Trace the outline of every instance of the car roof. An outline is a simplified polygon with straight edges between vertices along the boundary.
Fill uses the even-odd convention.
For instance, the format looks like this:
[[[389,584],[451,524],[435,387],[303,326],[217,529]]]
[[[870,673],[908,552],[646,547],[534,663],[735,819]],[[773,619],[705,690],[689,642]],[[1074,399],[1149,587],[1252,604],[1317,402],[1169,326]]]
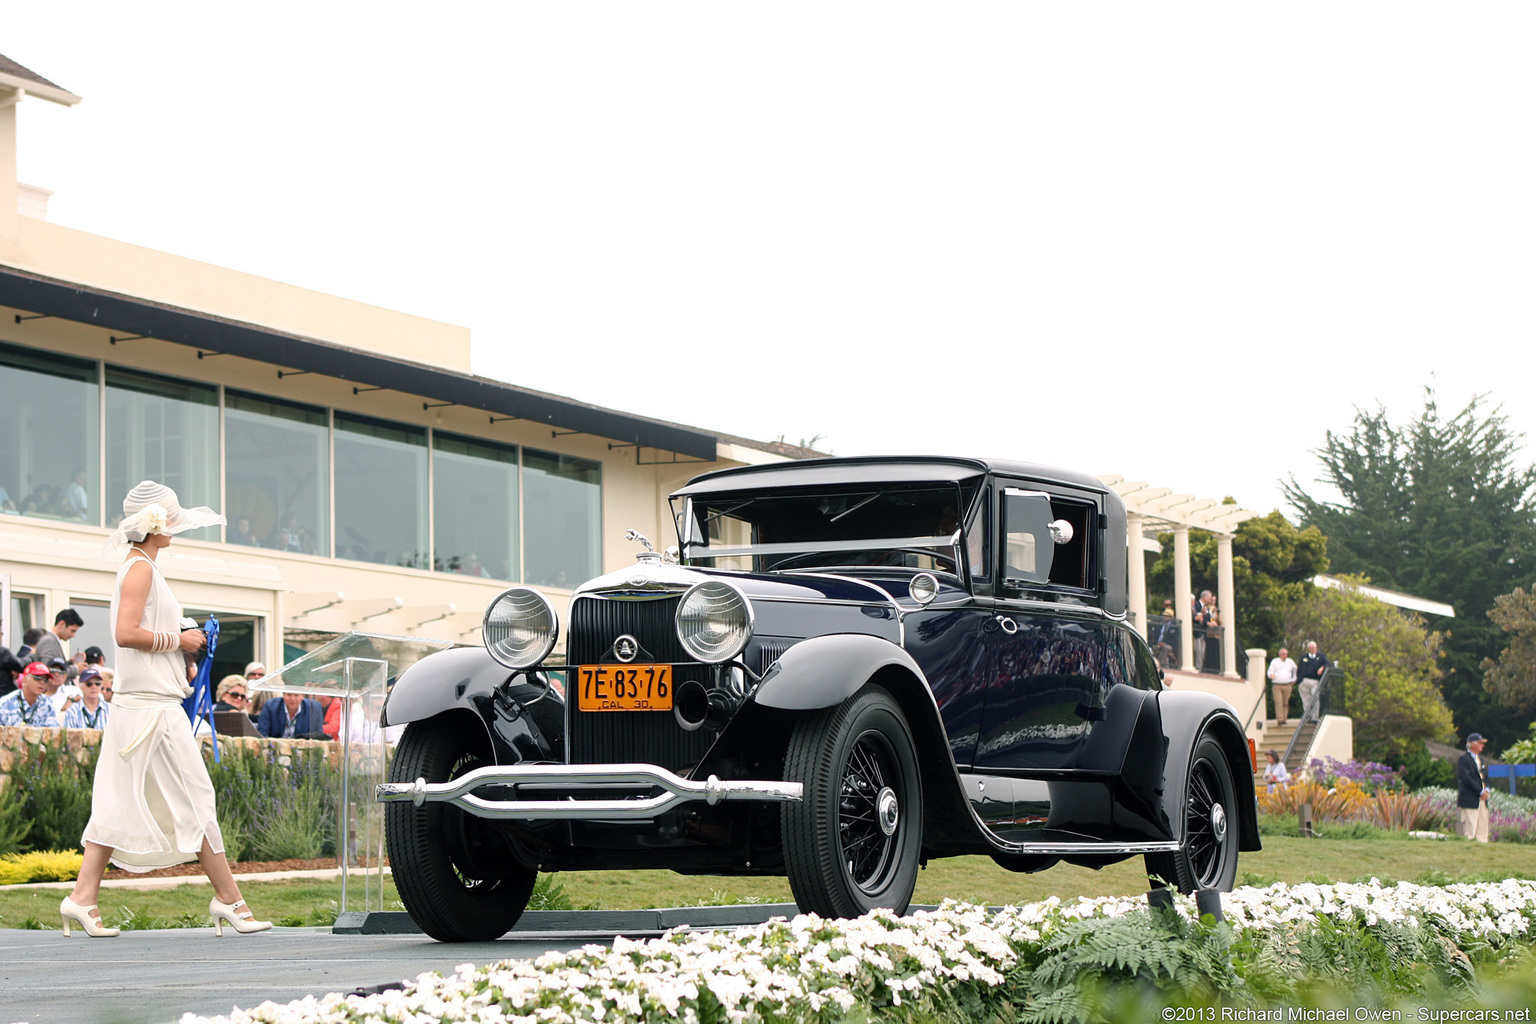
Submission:
[[[1015,461],[978,458],[926,456],[865,456],[859,457],[815,459],[727,469],[702,474],[674,492],[674,496],[730,492],[756,487],[791,487],[869,483],[932,483],[957,482],[990,473],[1070,486],[1105,493],[1108,489],[1100,480],[1083,473]]]

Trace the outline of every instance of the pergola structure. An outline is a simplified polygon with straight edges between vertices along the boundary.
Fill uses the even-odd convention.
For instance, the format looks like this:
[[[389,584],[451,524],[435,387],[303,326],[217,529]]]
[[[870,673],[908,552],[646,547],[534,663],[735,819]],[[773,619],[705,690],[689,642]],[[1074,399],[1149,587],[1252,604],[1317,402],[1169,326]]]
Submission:
[[[1179,612],[1182,672],[1198,671],[1193,662],[1193,624],[1188,605],[1192,592],[1189,551],[1189,529],[1209,530],[1217,535],[1218,555],[1217,601],[1227,626],[1222,632],[1224,676],[1237,678],[1235,622],[1237,615],[1233,577],[1232,544],[1235,529],[1241,522],[1261,515],[1250,510],[1139,481],[1129,481],[1117,474],[1098,477],[1124,500],[1127,512],[1127,532],[1131,547],[1128,569],[1129,607],[1138,629],[1145,631],[1147,623],[1145,561],[1143,543],[1148,532],[1155,534],[1171,531],[1174,535],[1175,573],[1175,604]]]

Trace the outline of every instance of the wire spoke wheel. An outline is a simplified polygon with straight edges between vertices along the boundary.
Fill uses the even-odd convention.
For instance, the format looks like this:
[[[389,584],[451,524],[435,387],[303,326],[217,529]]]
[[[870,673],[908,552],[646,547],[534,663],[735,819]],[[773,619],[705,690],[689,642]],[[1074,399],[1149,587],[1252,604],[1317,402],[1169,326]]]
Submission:
[[[883,690],[871,686],[840,705],[797,722],[786,756],[785,779],[802,782],[806,792],[800,804],[785,804],[782,812],[786,867],[800,909],[831,917],[852,917],[879,906],[904,912],[911,899],[921,848],[922,817],[920,775],[910,731],[898,704]]]
[[[881,802],[885,803],[887,816],[893,811],[894,792],[886,783],[886,779],[895,775],[894,755],[885,739],[878,732],[869,732],[860,737],[854,745],[843,781],[838,823],[839,845],[851,879],[864,893],[879,889],[882,876],[894,856],[897,842],[894,828],[881,815]],[[899,814],[899,805],[893,812]]]
[[[1183,893],[1205,890],[1229,891],[1235,882],[1238,853],[1237,823],[1232,816],[1236,808],[1236,790],[1229,765],[1219,743],[1207,733],[1196,744],[1187,779],[1184,804],[1183,846],[1173,854],[1150,854],[1145,858],[1148,874],[1156,881],[1175,885]]]

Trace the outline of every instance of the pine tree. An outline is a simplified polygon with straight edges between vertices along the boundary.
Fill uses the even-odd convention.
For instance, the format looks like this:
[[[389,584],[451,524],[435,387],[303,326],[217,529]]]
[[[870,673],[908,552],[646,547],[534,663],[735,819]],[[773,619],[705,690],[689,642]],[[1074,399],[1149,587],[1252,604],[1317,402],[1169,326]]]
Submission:
[[[1446,634],[1442,690],[1459,732],[1482,731],[1496,747],[1517,737],[1508,715],[1484,687],[1482,662],[1498,654],[1506,637],[1487,616],[1497,597],[1531,581],[1536,568],[1536,467],[1518,465],[1522,436],[1511,431],[1500,408],[1485,409],[1485,396],[1474,397],[1459,413],[1447,418],[1438,410],[1433,389],[1426,388],[1423,410],[1403,426],[1392,423],[1384,409],[1358,411],[1348,432],[1327,434],[1323,447],[1315,452],[1323,468],[1320,482],[1340,496],[1337,502],[1316,496],[1291,479],[1283,489],[1305,525],[1316,525],[1328,538],[1328,555],[1334,571],[1368,576],[1375,585],[1452,605],[1455,619],[1431,617],[1430,626]]]

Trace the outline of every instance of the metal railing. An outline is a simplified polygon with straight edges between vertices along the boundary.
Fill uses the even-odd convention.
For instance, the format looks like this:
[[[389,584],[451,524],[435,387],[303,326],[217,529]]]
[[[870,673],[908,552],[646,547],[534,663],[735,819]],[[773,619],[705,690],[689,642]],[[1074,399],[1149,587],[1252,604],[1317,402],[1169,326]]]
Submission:
[[[1344,713],[1344,687],[1345,677],[1335,664],[1330,664],[1319,679],[1317,694],[1310,707],[1303,699],[1303,713],[1281,760],[1289,767],[1294,752],[1305,736],[1305,747],[1309,750],[1322,717],[1327,714]]]
[[[1182,665],[1180,619],[1154,614],[1149,614],[1145,637],[1152,652],[1164,669],[1177,669]]]

